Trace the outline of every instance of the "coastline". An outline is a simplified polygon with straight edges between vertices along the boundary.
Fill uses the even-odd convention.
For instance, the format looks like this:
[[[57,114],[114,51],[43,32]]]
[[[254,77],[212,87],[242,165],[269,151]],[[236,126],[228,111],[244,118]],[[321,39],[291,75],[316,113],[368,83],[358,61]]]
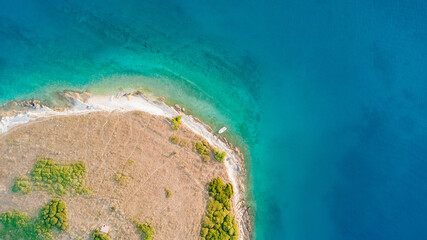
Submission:
[[[218,147],[227,153],[227,158],[224,163],[229,179],[234,187],[234,193],[232,198],[233,210],[240,233],[240,239],[248,239],[254,235],[253,228],[253,215],[248,211],[246,191],[247,179],[244,157],[237,147],[233,147],[225,138],[215,134],[210,127],[191,115],[185,115],[179,106],[172,107],[167,105],[162,101],[153,100],[144,95],[142,91],[136,91],[127,97],[105,96],[91,96],[85,92],[64,91],[60,95],[68,107],[53,109],[42,105],[36,101],[23,101],[20,110],[5,112],[5,116],[0,119],[0,135],[7,132],[11,129],[23,124],[57,116],[78,115],[88,114],[92,112],[109,112],[118,111],[122,112],[141,111],[154,115],[171,118],[182,115],[182,123],[193,132],[206,140],[213,146]]]

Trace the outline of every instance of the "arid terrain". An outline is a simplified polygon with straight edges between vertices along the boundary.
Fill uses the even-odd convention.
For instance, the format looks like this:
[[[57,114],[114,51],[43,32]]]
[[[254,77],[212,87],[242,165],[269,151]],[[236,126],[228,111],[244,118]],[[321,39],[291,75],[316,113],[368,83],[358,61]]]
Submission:
[[[172,129],[169,121],[165,118],[141,112],[116,112],[93,112],[88,114],[69,116],[61,116],[40,120],[19,126],[0,136],[0,212],[16,209],[26,212],[31,216],[37,215],[42,207],[54,196],[45,191],[33,191],[28,194],[16,193],[11,190],[16,178],[21,175],[28,175],[33,168],[39,156],[51,157],[56,163],[67,164],[83,161],[87,169],[85,184],[90,190],[88,194],[75,195],[69,194],[62,197],[68,208],[69,230],[55,235],[55,239],[90,239],[90,233],[104,224],[110,227],[110,238],[115,239],[140,239],[132,220],[137,219],[151,223],[155,230],[155,239],[200,239],[201,221],[206,209],[209,197],[206,184],[214,178],[219,176],[225,182],[229,182],[224,165],[213,158],[208,162],[204,162],[201,157],[193,148],[193,142],[202,140],[184,126],[177,130]],[[175,134],[189,143],[184,146],[174,144],[168,139]],[[124,174],[122,181],[117,181],[114,176],[118,173]],[[165,196],[167,188],[171,193],[170,197]]]

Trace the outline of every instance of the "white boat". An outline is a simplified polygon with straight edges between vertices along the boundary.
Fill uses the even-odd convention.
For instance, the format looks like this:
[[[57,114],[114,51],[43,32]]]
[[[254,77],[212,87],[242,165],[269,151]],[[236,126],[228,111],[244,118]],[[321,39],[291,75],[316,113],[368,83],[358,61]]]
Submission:
[[[227,130],[227,127],[223,127],[217,132],[220,134],[221,134]]]

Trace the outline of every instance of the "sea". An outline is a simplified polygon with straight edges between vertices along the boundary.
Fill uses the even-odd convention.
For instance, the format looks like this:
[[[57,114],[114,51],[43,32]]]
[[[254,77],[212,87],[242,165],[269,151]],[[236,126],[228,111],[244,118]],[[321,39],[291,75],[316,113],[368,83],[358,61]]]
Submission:
[[[244,151],[249,173],[248,196],[250,209],[255,216],[253,239],[294,240],[427,239],[427,2],[423,0],[279,0],[250,1],[222,0],[211,1],[178,0],[90,0],[0,0],[0,104],[11,100],[38,99],[50,105],[59,104],[56,92],[66,89],[109,95],[117,92],[141,89],[153,96],[163,96],[168,104],[178,104],[217,130],[223,126],[229,127],[225,136]]]

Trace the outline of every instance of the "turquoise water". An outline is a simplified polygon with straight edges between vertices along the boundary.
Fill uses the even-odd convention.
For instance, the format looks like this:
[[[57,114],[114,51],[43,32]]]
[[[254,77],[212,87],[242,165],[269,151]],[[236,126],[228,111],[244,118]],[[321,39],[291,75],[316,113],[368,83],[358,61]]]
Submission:
[[[119,3],[114,1],[25,1],[1,2],[0,15],[0,102],[33,97],[55,103],[55,91],[66,89],[87,90],[96,93],[112,93],[120,87],[131,89],[144,88],[159,96],[165,96],[169,102],[185,106],[195,115],[217,128],[224,125],[230,128],[226,135],[247,150],[256,214],[256,239],[426,239],[427,206],[425,200],[427,193],[427,123],[427,50],[426,3],[422,1],[292,1],[241,2],[220,0],[211,2],[179,1],[128,1]]]

